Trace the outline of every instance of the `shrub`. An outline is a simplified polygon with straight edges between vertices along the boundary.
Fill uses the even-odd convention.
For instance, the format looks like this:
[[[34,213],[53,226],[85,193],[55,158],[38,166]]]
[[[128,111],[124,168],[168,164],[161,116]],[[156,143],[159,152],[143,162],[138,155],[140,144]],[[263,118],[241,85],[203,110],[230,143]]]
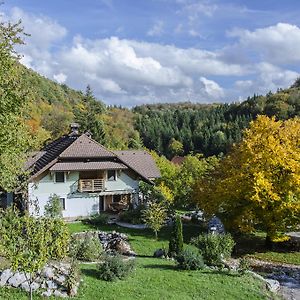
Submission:
[[[58,195],[54,194],[50,196],[49,199],[44,207],[44,213],[45,217],[58,218],[62,218],[62,211],[63,209],[60,198]]]
[[[145,208],[145,206],[141,205],[140,204],[137,208],[122,212],[119,217],[120,221],[127,222],[133,224],[142,224],[143,222],[142,212]]]
[[[189,249],[184,249],[176,258],[177,264],[180,269],[187,270],[196,270],[203,269],[205,265],[202,257],[201,254],[197,253],[196,252]]]
[[[108,214],[104,213],[100,213],[102,214],[97,214],[93,215],[89,218],[85,220],[84,221],[83,223],[92,225],[92,226],[96,227],[100,226],[105,225],[108,223],[108,218],[109,218]]]
[[[73,238],[71,244],[70,249],[70,253],[74,258],[85,261],[93,261],[97,260],[101,257],[103,250],[99,240],[98,237],[92,236],[89,234],[87,232],[83,238],[82,237],[78,238],[78,237]]]
[[[80,274],[80,270],[78,262],[76,260],[72,260],[70,269],[66,279],[66,286],[68,295],[72,297],[73,296],[75,296],[76,292],[76,287],[79,280]]]
[[[103,261],[98,266],[98,268],[99,278],[106,281],[114,281],[118,279],[123,279],[128,276],[133,270],[135,265],[133,260],[124,261],[120,255],[113,256],[105,255]]]
[[[68,228],[65,222],[61,219],[53,219],[51,218],[46,220],[47,224],[47,228],[51,237],[51,243],[49,243],[49,247],[48,250],[50,251],[50,255],[52,259],[60,259],[64,258],[67,254],[68,247],[70,240],[70,233]]]
[[[247,272],[245,271],[248,271],[250,267],[249,260],[248,262],[247,258],[244,258],[244,257],[240,259],[238,271],[241,275],[243,275]]]
[[[170,257],[174,257],[182,252],[183,248],[183,240],[182,225],[181,218],[178,214],[175,219],[175,221],[173,225],[173,229],[171,235],[169,243],[169,249],[168,254]]]
[[[223,260],[231,256],[232,251],[235,243],[230,234],[203,234],[198,237],[192,240],[192,243],[198,247],[203,257],[204,261],[207,265],[212,265],[219,266],[223,265]]]

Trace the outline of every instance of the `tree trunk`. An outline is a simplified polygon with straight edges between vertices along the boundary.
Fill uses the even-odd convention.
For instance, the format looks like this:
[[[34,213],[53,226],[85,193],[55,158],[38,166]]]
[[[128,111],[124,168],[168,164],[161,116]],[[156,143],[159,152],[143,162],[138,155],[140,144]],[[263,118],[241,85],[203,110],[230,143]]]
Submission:
[[[157,240],[158,239],[158,235],[157,231],[153,231],[155,232],[155,239]]]
[[[267,234],[265,241],[265,245],[266,249],[271,250],[273,249],[273,243],[271,238],[269,234]]]

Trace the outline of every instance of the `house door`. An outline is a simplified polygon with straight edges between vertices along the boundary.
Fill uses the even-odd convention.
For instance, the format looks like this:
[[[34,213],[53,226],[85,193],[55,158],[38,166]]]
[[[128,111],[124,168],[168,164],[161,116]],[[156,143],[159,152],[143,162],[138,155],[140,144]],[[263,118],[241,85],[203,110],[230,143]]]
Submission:
[[[99,196],[99,212],[104,211],[104,196]]]

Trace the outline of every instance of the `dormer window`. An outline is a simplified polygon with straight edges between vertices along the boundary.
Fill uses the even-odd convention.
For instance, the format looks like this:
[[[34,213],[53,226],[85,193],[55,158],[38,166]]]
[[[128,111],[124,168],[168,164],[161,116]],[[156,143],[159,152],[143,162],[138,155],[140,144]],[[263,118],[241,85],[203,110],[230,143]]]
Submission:
[[[116,170],[108,170],[107,173],[107,180],[110,181],[116,181],[117,176],[116,175]]]
[[[65,181],[65,173],[63,172],[55,172],[55,182],[58,183],[64,183]]]

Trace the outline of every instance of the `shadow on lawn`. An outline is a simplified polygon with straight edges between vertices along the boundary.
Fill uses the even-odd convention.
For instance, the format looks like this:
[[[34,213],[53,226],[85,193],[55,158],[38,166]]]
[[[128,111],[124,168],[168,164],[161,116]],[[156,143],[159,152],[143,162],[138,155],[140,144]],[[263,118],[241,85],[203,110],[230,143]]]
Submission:
[[[234,251],[233,255],[237,258],[246,254],[265,253],[271,251],[281,253],[287,253],[295,251],[299,251],[299,247],[297,250],[297,246],[288,241],[284,242],[273,243],[271,248],[266,247],[265,240],[265,234],[262,233],[258,234],[247,234],[235,236],[236,246],[234,247]]]
[[[178,269],[175,265],[171,265],[165,264],[164,265],[160,264],[150,264],[148,265],[144,265],[143,268],[148,269],[154,269],[169,270],[178,270]]]
[[[95,269],[82,269],[81,272],[83,274],[86,276],[94,278],[99,279],[99,275],[97,270]]]

